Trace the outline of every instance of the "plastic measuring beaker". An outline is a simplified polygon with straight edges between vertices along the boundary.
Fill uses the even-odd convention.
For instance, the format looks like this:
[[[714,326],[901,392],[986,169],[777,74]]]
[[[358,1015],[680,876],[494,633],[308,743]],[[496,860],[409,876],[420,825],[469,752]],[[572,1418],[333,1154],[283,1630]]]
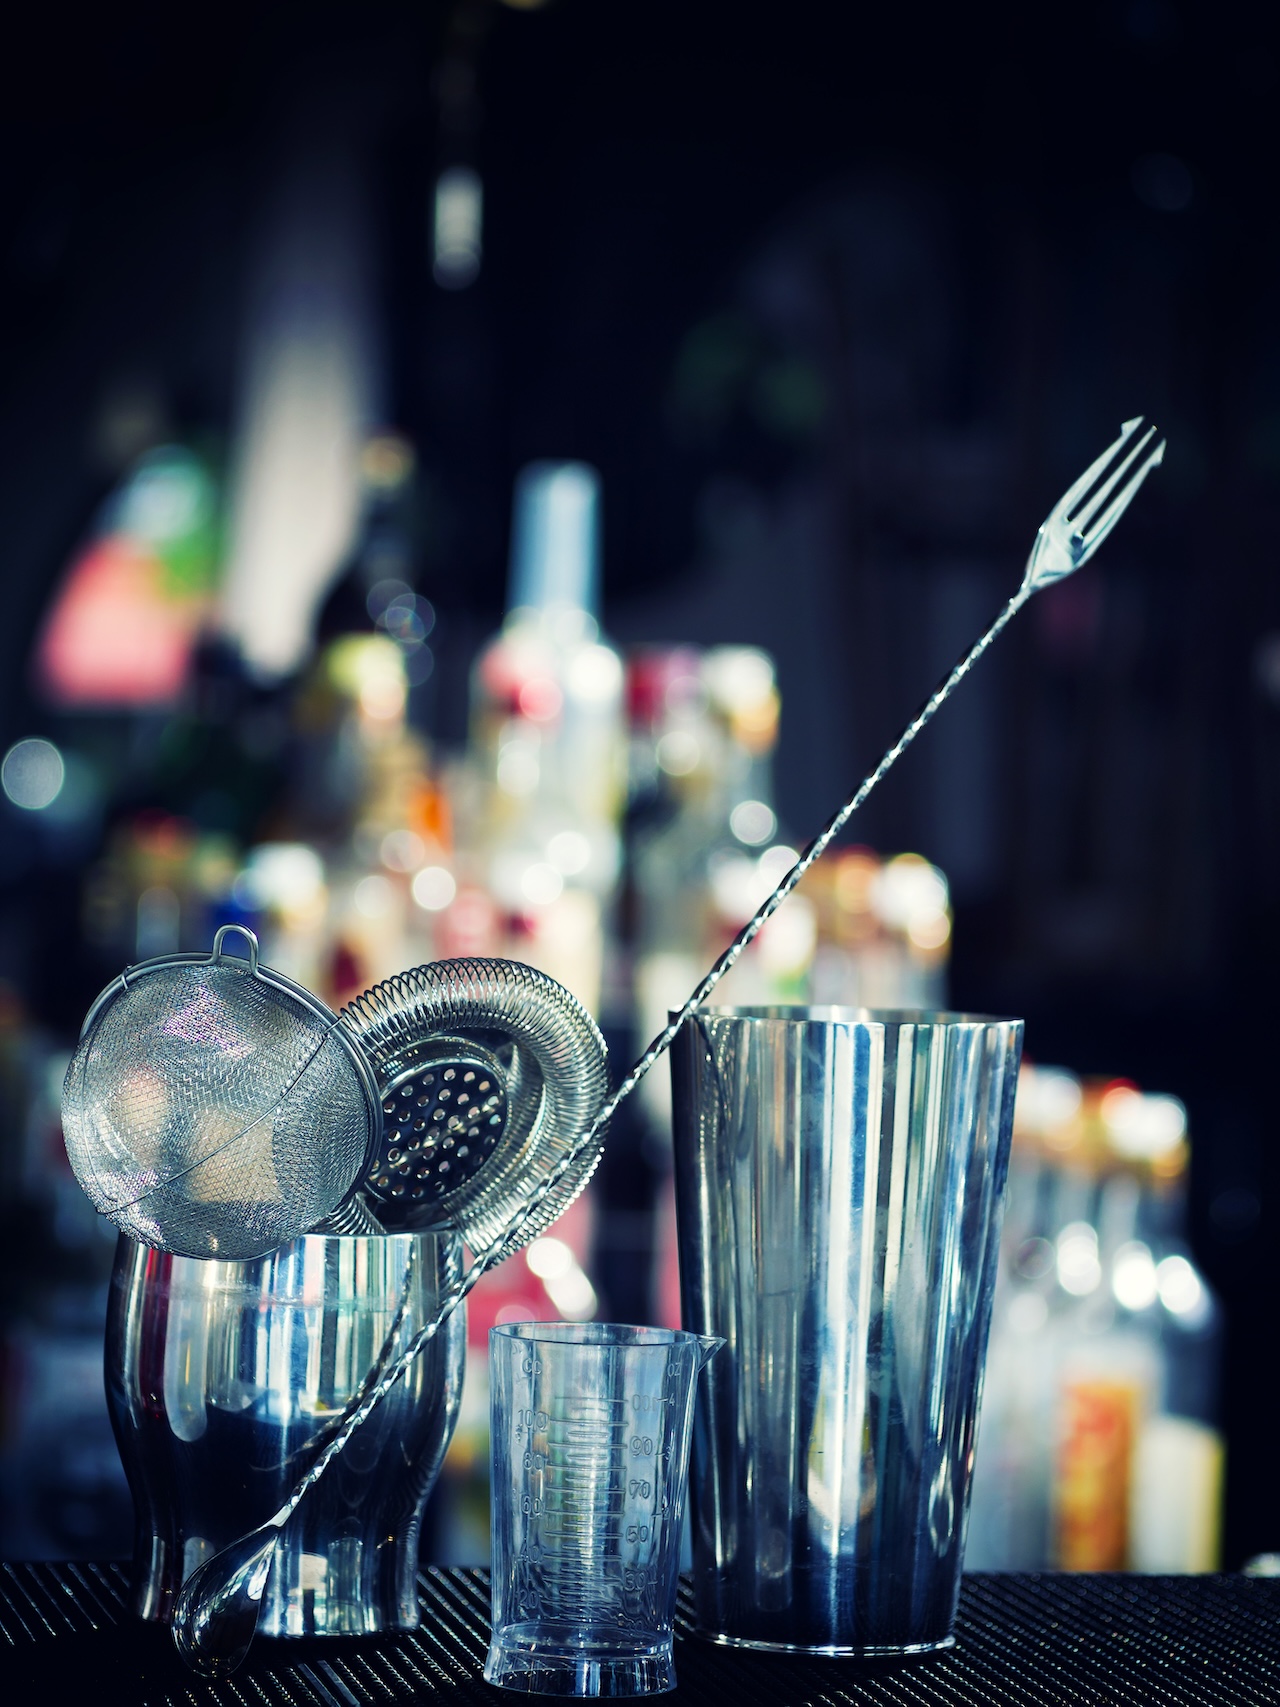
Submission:
[[[672,1636],[696,1374],[723,1341],[673,1330],[594,1323],[522,1323],[500,1325],[490,1331],[492,1510],[492,1635],[484,1676],[492,1684],[533,1693],[586,1696],[639,1694],[673,1689]]]

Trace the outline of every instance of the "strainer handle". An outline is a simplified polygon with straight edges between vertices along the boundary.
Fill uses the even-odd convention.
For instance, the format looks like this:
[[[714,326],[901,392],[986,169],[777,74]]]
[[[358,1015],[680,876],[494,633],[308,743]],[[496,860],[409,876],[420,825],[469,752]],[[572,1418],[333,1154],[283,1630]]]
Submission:
[[[250,974],[256,976],[258,972],[259,954],[259,944],[255,933],[245,925],[238,923],[228,923],[220,926],[215,933],[209,959],[210,964],[221,964],[224,958],[233,958],[238,961],[247,960]],[[247,955],[226,956],[223,947],[224,938],[231,932],[238,933],[247,943]]]

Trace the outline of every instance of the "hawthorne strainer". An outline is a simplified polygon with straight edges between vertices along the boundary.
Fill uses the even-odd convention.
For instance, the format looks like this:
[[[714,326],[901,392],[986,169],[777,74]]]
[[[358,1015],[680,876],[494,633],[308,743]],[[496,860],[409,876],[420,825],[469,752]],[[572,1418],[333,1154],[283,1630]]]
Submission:
[[[340,1020],[371,1065],[380,1091],[381,1136],[363,1171],[362,1194],[381,1225],[390,1230],[456,1226],[473,1249],[486,1248],[500,1235],[559,1162],[578,1146],[572,1167],[561,1175],[502,1248],[503,1256],[519,1249],[558,1217],[584,1186],[602,1153],[603,1128],[583,1145],[608,1090],[605,1045],[588,1011],[565,988],[531,966],[502,960],[460,959],[421,966],[380,983],[344,1009]]]
[[[152,959],[122,973],[91,1007],[64,1082],[62,1125],[75,1176],[100,1212],[140,1243],[186,1256],[247,1261],[315,1228],[346,1234],[456,1227],[473,1246],[488,1245],[591,1122],[607,1090],[604,1043],[585,1008],[555,981],[527,967],[499,960],[451,961],[414,969],[372,989],[338,1016],[303,987],[259,963],[256,938],[242,926],[223,926],[209,955],[183,954]],[[582,1188],[599,1157],[602,1138],[582,1152],[509,1244],[513,1252],[550,1222]],[[231,932],[244,939],[246,957],[226,952]]]

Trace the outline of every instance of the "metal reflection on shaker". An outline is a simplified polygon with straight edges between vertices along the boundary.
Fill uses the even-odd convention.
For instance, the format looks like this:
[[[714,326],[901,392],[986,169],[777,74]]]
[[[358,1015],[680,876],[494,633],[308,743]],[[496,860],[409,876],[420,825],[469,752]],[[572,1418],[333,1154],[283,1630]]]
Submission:
[[[241,1262],[207,1261],[158,1252],[121,1236],[111,1287],[104,1358],[108,1407],[135,1505],[136,1530],[129,1605],[141,1619],[168,1622],[184,1578],[259,1523],[279,1504],[366,1376],[429,1319],[462,1270],[462,1242],[455,1232],[367,1237],[306,1236],[265,1256]],[[396,1388],[360,1443],[287,1522],[261,1588],[260,1629],[269,1636],[351,1635],[418,1626],[418,1540],[425,1506],[458,1418],[465,1362],[465,1311],[460,1309]]]
[[[824,1008],[699,1009],[672,1046],[677,1211],[683,1325],[727,1340],[699,1393],[690,1481],[696,1621],[699,1633],[730,1645],[848,1654],[903,1654],[950,1646],[960,1579],[965,1515],[1009,1151],[1022,1021],[958,1015]]]

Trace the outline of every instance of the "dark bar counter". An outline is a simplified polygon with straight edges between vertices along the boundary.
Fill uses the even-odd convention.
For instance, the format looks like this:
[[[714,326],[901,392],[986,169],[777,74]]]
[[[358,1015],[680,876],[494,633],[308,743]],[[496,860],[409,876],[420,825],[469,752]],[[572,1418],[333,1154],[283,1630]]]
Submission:
[[[703,1707],[839,1707],[843,1703],[907,1707],[1265,1707],[1280,1703],[1280,1581],[1225,1574],[1200,1577],[969,1575],[964,1583],[953,1651],[892,1665],[766,1654],[721,1648],[691,1635],[692,1597],[682,1583],[675,1646],[679,1686],[669,1699],[703,1702]],[[392,1703],[499,1703],[516,1697],[488,1686],[481,1676],[490,1623],[487,1572],[430,1567],[420,1578],[424,1622],[418,1631],[371,1638],[256,1642],[244,1666],[230,1678],[213,1684],[185,1670],[173,1653],[166,1631],[141,1624],[125,1611],[126,1572],[122,1564],[0,1564],[0,1702],[9,1707],[78,1701],[102,1707],[370,1707]]]

